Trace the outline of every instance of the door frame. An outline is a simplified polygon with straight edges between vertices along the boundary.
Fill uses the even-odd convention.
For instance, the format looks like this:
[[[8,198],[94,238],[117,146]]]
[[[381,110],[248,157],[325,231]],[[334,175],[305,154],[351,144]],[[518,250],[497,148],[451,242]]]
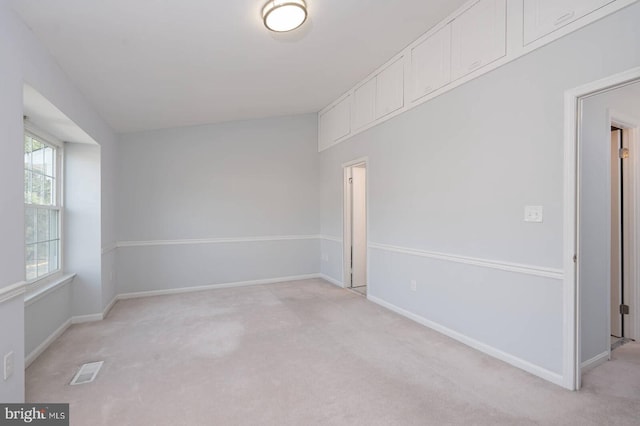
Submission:
[[[354,166],[364,164],[366,171],[365,193],[366,201],[366,244],[367,248],[366,263],[367,285],[369,277],[369,252],[368,247],[369,225],[369,161],[368,157],[361,157],[342,164],[343,172],[343,288],[350,288],[350,270],[351,266],[349,253],[350,253],[352,243],[351,236],[351,193],[348,180],[350,176],[350,169]]]
[[[581,387],[580,320],[580,292],[578,266],[581,259],[578,252],[579,242],[578,225],[579,227],[578,208],[579,202],[578,183],[579,163],[578,159],[580,134],[579,130],[582,100],[590,96],[640,81],[640,66],[632,69],[565,91],[564,101],[565,115],[564,126],[564,201],[563,258],[563,268],[564,272],[563,289],[563,386],[574,391]],[[640,295],[637,291],[633,302],[636,307]],[[638,220],[639,211],[636,199],[636,213],[633,217]],[[635,315],[636,331],[638,323],[638,315]],[[638,183],[638,173],[634,184]]]

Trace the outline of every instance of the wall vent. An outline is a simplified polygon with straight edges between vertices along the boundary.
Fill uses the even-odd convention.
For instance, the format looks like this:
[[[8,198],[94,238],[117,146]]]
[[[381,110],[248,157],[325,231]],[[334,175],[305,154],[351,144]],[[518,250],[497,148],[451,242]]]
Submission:
[[[104,361],[97,362],[87,363],[82,366],[76,374],[70,384],[71,385],[76,385],[89,383],[94,381],[104,362]]]

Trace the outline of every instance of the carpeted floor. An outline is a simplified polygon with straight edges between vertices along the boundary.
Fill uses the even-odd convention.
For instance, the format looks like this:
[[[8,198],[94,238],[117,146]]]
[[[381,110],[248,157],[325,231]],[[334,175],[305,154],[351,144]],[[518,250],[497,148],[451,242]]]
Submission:
[[[71,402],[71,425],[531,425],[640,425],[640,344],[626,344],[614,352],[614,360],[585,374],[582,392],[567,391],[465,346],[376,305],[361,296],[319,280],[295,282],[118,301],[105,321],[72,326],[27,369],[27,400],[31,402]],[[106,361],[95,382],[74,387],[67,385],[81,364],[100,360]]]

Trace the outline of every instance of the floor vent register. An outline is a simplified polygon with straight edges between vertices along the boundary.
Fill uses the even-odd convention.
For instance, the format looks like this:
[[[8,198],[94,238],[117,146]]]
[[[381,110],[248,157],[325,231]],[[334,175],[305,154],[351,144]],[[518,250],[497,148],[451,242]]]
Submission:
[[[71,385],[77,385],[90,383],[94,381],[104,362],[103,360],[98,362],[93,362],[84,364],[79,370],[74,377],[70,384]]]

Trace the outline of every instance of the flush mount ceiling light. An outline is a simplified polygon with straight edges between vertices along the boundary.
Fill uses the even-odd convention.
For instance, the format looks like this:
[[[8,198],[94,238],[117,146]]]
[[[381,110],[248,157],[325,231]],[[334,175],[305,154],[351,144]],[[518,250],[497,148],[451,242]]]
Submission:
[[[307,10],[305,0],[270,0],[264,7],[262,11],[262,15],[265,26],[270,30],[276,32],[283,32],[290,31],[299,27],[304,23],[307,17]]]

